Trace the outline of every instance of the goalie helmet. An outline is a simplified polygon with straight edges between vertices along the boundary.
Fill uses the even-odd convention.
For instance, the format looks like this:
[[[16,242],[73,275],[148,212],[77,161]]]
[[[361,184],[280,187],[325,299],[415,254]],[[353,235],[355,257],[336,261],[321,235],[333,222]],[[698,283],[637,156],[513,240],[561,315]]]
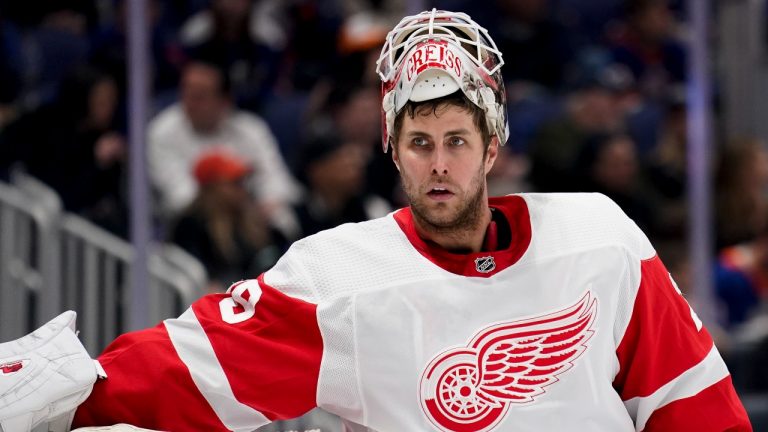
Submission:
[[[500,69],[503,64],[502,55],[485,29],[477,24],[465,13],[433,10],[406,17],[388,34],[377,63],[377,71],[382,81],[382,142],[384,152],[388,150],[395,118],[408,101],[420,102],[446,96],[460,90],[473,103],[484,111],[488,130],[499,139],[500,144],[505,144],[508,136],[508,126],[506,118],[506,95]]]

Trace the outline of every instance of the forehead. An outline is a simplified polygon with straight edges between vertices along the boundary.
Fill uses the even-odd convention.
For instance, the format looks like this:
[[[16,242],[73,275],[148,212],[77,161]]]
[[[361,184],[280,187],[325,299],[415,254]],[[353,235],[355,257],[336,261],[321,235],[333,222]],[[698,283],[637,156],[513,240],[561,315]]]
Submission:
[[[413,133],[419,133],[431,135],[442,135],[448,132],[459,130],[465,130],[472,134],[480,135],[480,132],[476,126],[471,112],[465,108],[450,104],[441,104],[436,107],[428,106],[418,107],[413,113],[413,117],[406,112],[403,119],[402,131],[402,135]]]
[[[214,88],[218,87],[220,78],[221,78],[218,72],[212,68],[200,65],[193,65],[183,72],[182,81],[183,85],[188,87],[203,88],[201,87],[210,88]]]

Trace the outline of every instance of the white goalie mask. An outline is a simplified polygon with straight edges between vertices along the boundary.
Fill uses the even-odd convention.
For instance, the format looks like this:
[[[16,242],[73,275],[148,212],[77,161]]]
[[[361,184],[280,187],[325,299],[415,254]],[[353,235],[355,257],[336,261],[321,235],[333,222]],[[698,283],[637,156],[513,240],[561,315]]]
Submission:
[[[447,96],[459,90],[473,103],[483,110],[489,133],[498,137],[500,144],[504,145],[509,134],[506,116],[506,95],[500,69],[503,64],[502,55],[485,29],[477,24],[467,14],[433,10],[406,17],[388,34],[377,63],[377,72],[382,80],[382,142],[384,152],[388,149],[395,118],[408,101],[419,102]]]

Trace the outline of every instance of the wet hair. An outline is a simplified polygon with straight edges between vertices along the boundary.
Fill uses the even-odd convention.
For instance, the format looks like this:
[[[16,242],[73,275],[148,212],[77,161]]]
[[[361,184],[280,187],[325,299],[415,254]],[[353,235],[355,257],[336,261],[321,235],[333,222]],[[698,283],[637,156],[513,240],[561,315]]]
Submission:
[[[393,123],[393,131],[391,131],[392,146],[396,147],[403,124],[404,116],[407,115],[412,119],[417,115],[424,116],[431,115],[437,115],[438,110],[450,106],[455,106],[471,114],[473,118],[473,123],[480,133],[486,148],[490,145],[492,135],[488,129],[485,119],[485,111],[469,100],[460,90],[449,95],[434,99],[418,102],[408,101],[397,115]]]

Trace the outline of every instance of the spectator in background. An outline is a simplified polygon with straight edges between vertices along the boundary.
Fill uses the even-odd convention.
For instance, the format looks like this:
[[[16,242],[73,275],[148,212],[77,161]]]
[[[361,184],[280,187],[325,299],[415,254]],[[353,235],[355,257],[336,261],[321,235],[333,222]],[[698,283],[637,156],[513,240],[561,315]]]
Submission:
[[[319,81],[326,77],[337,63],[338,56],[337,43],[341,18],[340,3],[322,0],[303,0],[299,1],[272,1],[275,5],[279,5],[280,20],[287,33],[285,48],[281,54],[277,84],[280,94],[295,92],[302,93],[310,91]],[[265,4],[269,4],[270,0],[261,0]]]
[[[238,105],[254,111],[258,110],[272,88],[276,79],[280,51],[286,46],[288,35],[275,15],[279,13],[279,2],[240,0],[211,0],[209,7],[192,16],[185,22],[180,31],[180,40],[190,57],[217,65],[232,83],[233,94]]]
[[[383,19],[386,24],[390,27],[399,21],[404,13],[408,13],[409,5],[407,0],[339,0],[343,10],[343,15],[347,18],[371,13]],[[434,1],[430,3],[439,3]],[[432,5],[428,7],[431,7],[436,5]]]
[[[334,8],[327,3],[319,4],[316,0],[292,5],[288,9],[288,14],[291,19],[291,26],[295,31],[283,56],[280,77],[272,98],[265,104],[262,115],[270,125],[284,155],[295,155],[305,139],[305,131],[294,126],[298,123],[307,125],[319,117],[323,117],[322,121],[333,121],[327,113],[330,94],[339,83],[349,87],[367,87],[377,100],[379,83],[375,70],[380,48],[389,26],[382,24],[382,18],[370,13],[360,13],[345,19],[337,33],[333,24],[339,19],[331,17]],[[362,115],[368,120],[359,129],[364,131],[373,130],[373,134],[379,135],[379,119],[364,112],[354,113],[351,123]]]
[[[489,194],[496,196],[500,196],[512,193],[527,192],[531,190],[531,186],[526,179],[530,170],[530,164],[526,155],[515,151],[510,147],[504,146],[498,153],[497,159],[487,177]]]
[[[718,258],[715,269],[716,294],[724,307],[723,324],[732,328],[747,321],[765,299],[768,288],[768,227],[768,204],[765,192],[768,185],[768,154],[762,142],[756,139],[737,139],[727,143],[720,154],[715,179],[715,209],[716,243]]]
[[[603,193],[617,203],[628,216],[645,232],[652,232],[654,227],[652,204],[647,194],[643,188],[639,162],[634,142],[628,135],[617,133],[611,134],[597,134],[589,137],[585,142],[579,156],[574,177],[580,179],[581,191]]]
[[[567,98],[564,112],[561,116],[543,124],[536,133],[528,149],[531,162],[530,181],[535,189],[542,192],[571,192],[578,181],[574,176],[577,160],[587,138],[594,134],[608,134],[620,131],[624,128],[627,107],[624,102],[624,96],[631,83],[627,82],[623,75],[613,73],[612,69],[606,68],[584,78]]]
[[[55,98],[59,84],[72,70],[86,61],[89,47],[88,34],[96,25],[98,15],[95,2],[87,0],[62,0],[60,1],[4,1],[0,8],[5,16],[17,26],[21,43],[16,65],[21,77],[19,93],[20,101],[24,109],[35,109],[50,102]]]
[[[573,60],[576,49],[576,35],[569,33],[564,25],[553,17],[550,0],[496,0],[497,12],[494,16],[496,34],[498,49],[506,56],[504,72],[512,94],[520,92],[519,86],[537,86],[552,91],[559,91],[565,82],[568,64]]]
[[[625,21],[624,26],[608,34],[613,60],[618,63],[626,65],[632,72],[641,91],[647,96],[653,99],[662,99],[672,84],[683,84],[686,78],[686,52],[684,46],[675,36],[675,18],[669,6],[669,0],[625,0]]]
[[[391,156],[381,151],[381,119],[378,111],[380,102],[379,89],[354,79],[346,80],[340,78],[333,81],[328,94],[319,108],[314,110],[311,130],[335,130],[343,141],[357,145],[365,162],[364,187],[368,193],[382,197],[391,203],[401,204],[398,174],[391,161]]]
[[[163,100],[169,97],[168,94],[178,88],[179,73],[185,58],[180,45],[170,33],[175,33],[176,29],[170,29],[161,25],[161,18],[165,8],[171,8],[170,4],[155,0],[147,1],[146,16],[146,22],[150,29],[149,42],[149,53],[150,57],[149,68],[150,79],[154,98]],[[91,49],[89,57],[91,62],[106,70],[115,77],[122,94],[126,94],[127,79],[128,49],[127,34],[128,30],[127,13],[128,2],[124,0],[115,0],[113,17],[101,26],[92,36]]]
[[[347,17],[343,22],[339,30],[336,49],[339,54],[339,61],[334,64],[330,73],[336,82],[350,82],[359,83],[363,86],[368,87],[378,88],[380,84],[376,70],[376,65],[380,52],[380,48],[385,40],[389,24],[382,15],[371,12],[360,12]]]
[[[358,82],[348,83],[339,82],[330,95],[326,108],[330,111],[334,124],[338,127],[341,134],[345,139],[361,144],[369,152],[378,147],[372,144],[381,140],[381,131],[380,126],[381,120],[379,116],[370,114],[371,109],[378,106],[380,97],[378,89],[372,86],[368,86]]]
[[[192,202],[197,192],[197,185],[192,175],[192,166],[204,151],[216,148],[227,149],[254,167],[254,174],[249,181],[250,188],[270,219],[275,220],[281,212],[299,199],[301,194],[300,188],[287,169],[274,138],[265,122],[259,117],[234,108],[230,95],[229,79],[215,65],[195,62],[188,65],[183,71],[180,86],[181,100],[158,114],[150,123],[148,129],[148,154],[150,179],[159,196],[159,211],[166,220],[171,219]],[[285,226],[287,236],[293,228]]]
[[[98,20],[98,6],[93,0],[64,0],[25,2],[3,0],[0,4],[6,16],[25,28],[32,28],[38,26],[45,27],[51,24],[62,29],[66,28],[77,34],[82,34],[94,28]]]
[[[662,121],[657,142],[647,153],[643,161],[649,185],[659,199],[656,211],[658,221],[657,234],[667,238],[676,237],[680,240],[685,232],[688,218],[687,207],[687,113],[684,96],[678,94],[673,96],[668,100]]]
[[[127,235],[123,181],[125,166],[126,145],[122,134],[114,128],[114,116],[118,100],[117,88],[114,79],[86,65],[72,71],[61,84],[55,101],[21,117],[7,127],[0,136],[0,166],[6,171],[15,163],[19,163],[29,174],[38,178],[53,188],[61,197],[66,210],[79,214],[120,235]]]
[[[740,325],[746,322],[756,311],[760,303],[761,299],[765,299],[764,291],[766,287],[765,283],[768,276],[768,257],[765,238],[756,241],[726,248],[717,258],[714,275],[715,290],[720,306],[720,322],[726,329],[734,330]]]
[[[0,131],[9,122],[15,118],[18,110],[18,100],[20,93],[20,86],[22,79],[18,65],[21,57],[21,43],[20,36],[15,28],[7,22],[0,10]]]
[[[304,181],[308,190],[307,198],[294,208],[304,237],[348,222],[359,222],[383,216],[393,210],[386,201],[378,196],[364,193],[364,180],[365,157],[359,145],[346,140],[331,132],[325,132],[310,139],[301,151],[297,177]]]
[[[387,20],[387,13],[403,6],[397,2],[390,4],[353,0],[344,5],[349,14],[342,21],[335,44],[336,53],[333,63],[328,66],[326,75],[317,81],[309,93],[304,111],[310,131],[334,130],[344,141],[358,145],[365,162],[364,190],[369,194],[379,196],[397,206],[404,204],[397,173],[391,161],[391,156],[381,151],[380,81],[375,71],[380,48],[391,25]],[[307,136],[294,140],[297,147],[306,140]],[[323,62],[328,65],[328,58]]]
[[[757,235],[765,230],[768,219],[768,205],[765,194],[768,183],[768,154],[762,142],[754,139],[739,139],[728,143],[721,152],[715,178],[716,244],[718,249],[753,240]]]
[[[171,232],[170,239],[200,260],[206,268],[210,282],[209,291],[222,291],[233,281],[257,275],[271,267],[285,250],[286,242],[269,224],[265,216],[248,192],[246,184],[253,170],[243,160],[226,151],[216,150],[203,153],[195,163],[193,171],[198,188],[195,199],[177,220]]]

